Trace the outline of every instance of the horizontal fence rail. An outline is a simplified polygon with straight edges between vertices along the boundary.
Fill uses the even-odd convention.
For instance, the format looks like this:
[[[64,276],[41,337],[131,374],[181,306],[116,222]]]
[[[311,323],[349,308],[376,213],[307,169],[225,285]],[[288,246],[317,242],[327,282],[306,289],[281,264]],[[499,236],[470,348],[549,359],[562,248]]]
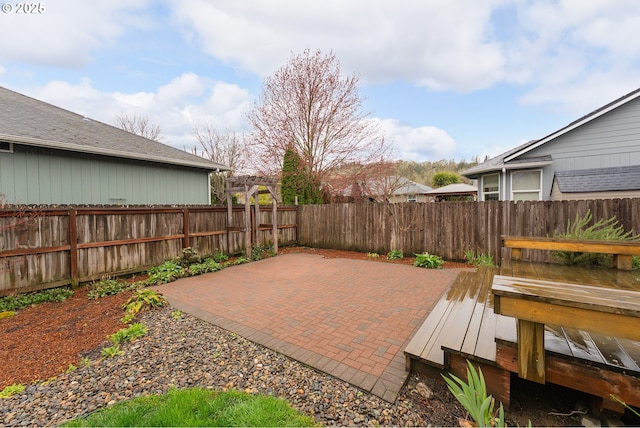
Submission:
[[[118,275],[139,272],[181,254],[183,248],[193,247],[203,256],[221,252],[234,255],[245,250],[245,206],[233,207],[230,225],[226,207],[198,207],[146,208],[59,208],[0,210],[0,295],[25,292],[93,280],[106,275]],[[284,245],[296,242],[297,207],[277,207],[278,241]],[[250,211],[252,244],[268,245],[273,243],[272,230],[273,212],[260,211],[258,219],[254,219],[255,211]],[[258,231],[256,243],[256,226]]]
[[[227,218],[227,207],[197,207],[144,208],[57,208],[14,210],[0,210],[0,295],[30,291],[96,279],[106,275],[116,275],[138,272],[179,255],[184,247],[194,247],[203,256],[221,251],[232,255],[245,251],[245,206],[233,207],[231,222]],[[640,198],[622,199],[570,201],[511,202],[507,201],[380,204],[376,203],[309,205],[295,207],[277,207],[278,240],[281,245],[294,244],[315,247],[383,253],[398,249],[407,254],[427,252],[439,255],[448,260],[464,260],[467,251],[490,255],[497,261],[502,257],[502,235],[547,237],[566,230],[568,222],[590,210],[594,221],[616,217],[625,230],[640,234]],[[256,214],[251,210],[251,244],[272,244],[272,210],[260,210],[258,220],[252,217]],[[523,250],[522,259],[539,262],[551,261],[549,251]]]
[[[502,256],[501,235],[549,237],[555,232],[564,233],[569,222],[591,210],[593,222],[615,216],[625,230],[640,234],[640,199],[623,199],[566,201],[529,201],[521,202],[501,201],[382,204],[372,203],[354,204],[308,205],[299,207],[298,220],[298,243],[305,246],[382,253],[398,249],[407,254],[427,252],[441,256],[448,260],[465,260],[465,252],[470,251],[490,255],[498,262]],[[523,259],[538,262],[551,261],[549,252],[536,250],[524,250]]]

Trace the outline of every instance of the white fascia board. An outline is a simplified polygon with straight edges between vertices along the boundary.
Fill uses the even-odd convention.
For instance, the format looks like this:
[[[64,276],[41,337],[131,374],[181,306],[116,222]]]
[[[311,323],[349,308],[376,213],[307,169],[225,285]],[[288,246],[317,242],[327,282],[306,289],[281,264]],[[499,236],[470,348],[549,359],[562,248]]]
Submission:
[[[508,162],[542,145],[581,126],[625,104],[639,97],[640,97],[640,91],[630,96],[623,99],[618,102],[613,104],[606,108],[596,112],[573,124],[573,125],[563,128],[527,147],[507,157],[505,157],[504,162]]]

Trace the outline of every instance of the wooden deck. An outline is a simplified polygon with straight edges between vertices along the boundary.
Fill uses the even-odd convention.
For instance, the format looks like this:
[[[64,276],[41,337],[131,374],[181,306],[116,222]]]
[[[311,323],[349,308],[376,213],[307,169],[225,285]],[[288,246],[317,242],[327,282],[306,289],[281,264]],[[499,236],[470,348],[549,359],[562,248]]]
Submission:
[[[508,406],[509,402],[511,373],[518,373],[517,338],[516,319],[494,313],[492,286],[494,274],[541,280],[640,291],[640,272],[611,269],[587,268],[554,264],[538,264],[507,260],[503,260],[501,268],[480,267],[476,272],[463,272],[434,308],[406,348],[407,370],[415,370],[424,365],[446,370],[464,377],[467,359],[482,367],[490,392]],[[640,342],[598,334],[573,328],[545,324],[544,335],[547,376],[546,381],[586,392],[601,397],[601,406],[620,410],[617,404],[609,399],[609,394],[614,394],[633,405],[640,406],[640,346]]]

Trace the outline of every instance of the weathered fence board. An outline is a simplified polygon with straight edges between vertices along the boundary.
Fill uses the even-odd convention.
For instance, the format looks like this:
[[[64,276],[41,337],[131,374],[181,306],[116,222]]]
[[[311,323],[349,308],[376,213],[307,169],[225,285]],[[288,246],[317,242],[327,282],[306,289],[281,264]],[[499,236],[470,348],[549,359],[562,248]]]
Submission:
[[[231,225],[227,225],[227,207],[117,208],[74,208],[0,210],[0,295],[31,291],[96,279],[102,276],[139,272],[179,255],[186,246],[194,247],[202,256],[222,252],[230,254],[242,253],[245,244],[244,207],[233,208]],[[284,245],[296,242],[296,207],[279,207],[278,212],[278,241]],[[252,229],[259,228],[259,244],[268,245],[273,242],[271,223],[273,214],[265,210],[252,224]]]
[[[355,204],[309,205],[299,207],[298,218],[298,243],[305,246],[385,253],[393,249],[400,249],[406,254],[428,252],[437,254],[449,260],[464,260],[464,253],[469,250],[492,255],[495,261],[501,258],[501,235],[532,236],[553,236],[555,231],[565,232],[568,221],[573,221],[578,213],[581,217],[589,208],[595,221],[615,216],[625,229],[640,233],[640,199],[625,199],[574,201],[529,201],[516,203],[507,201],[383,204]],[[528,260],[542,262],[551,260],[548,252],[529,250],[523,252],[523,257]]]

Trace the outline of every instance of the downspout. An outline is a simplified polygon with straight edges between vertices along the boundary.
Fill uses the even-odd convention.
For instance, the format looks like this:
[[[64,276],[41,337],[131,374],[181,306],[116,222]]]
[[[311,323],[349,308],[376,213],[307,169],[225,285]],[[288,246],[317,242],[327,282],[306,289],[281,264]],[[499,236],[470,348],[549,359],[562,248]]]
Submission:
[[[502,191],[503,195],[502,200],[507,200],[506,183],[506,168],[503,167],[502,170],[502,182],[503,180]]]
[[[211,184],[213,173],[214,172],[209,172],[208,175],[208,187],[207,185],[208,191],[207,190],[208,198],[208,205],[211,205],[212,200],[211,199],[211,191],[212,189]]]

